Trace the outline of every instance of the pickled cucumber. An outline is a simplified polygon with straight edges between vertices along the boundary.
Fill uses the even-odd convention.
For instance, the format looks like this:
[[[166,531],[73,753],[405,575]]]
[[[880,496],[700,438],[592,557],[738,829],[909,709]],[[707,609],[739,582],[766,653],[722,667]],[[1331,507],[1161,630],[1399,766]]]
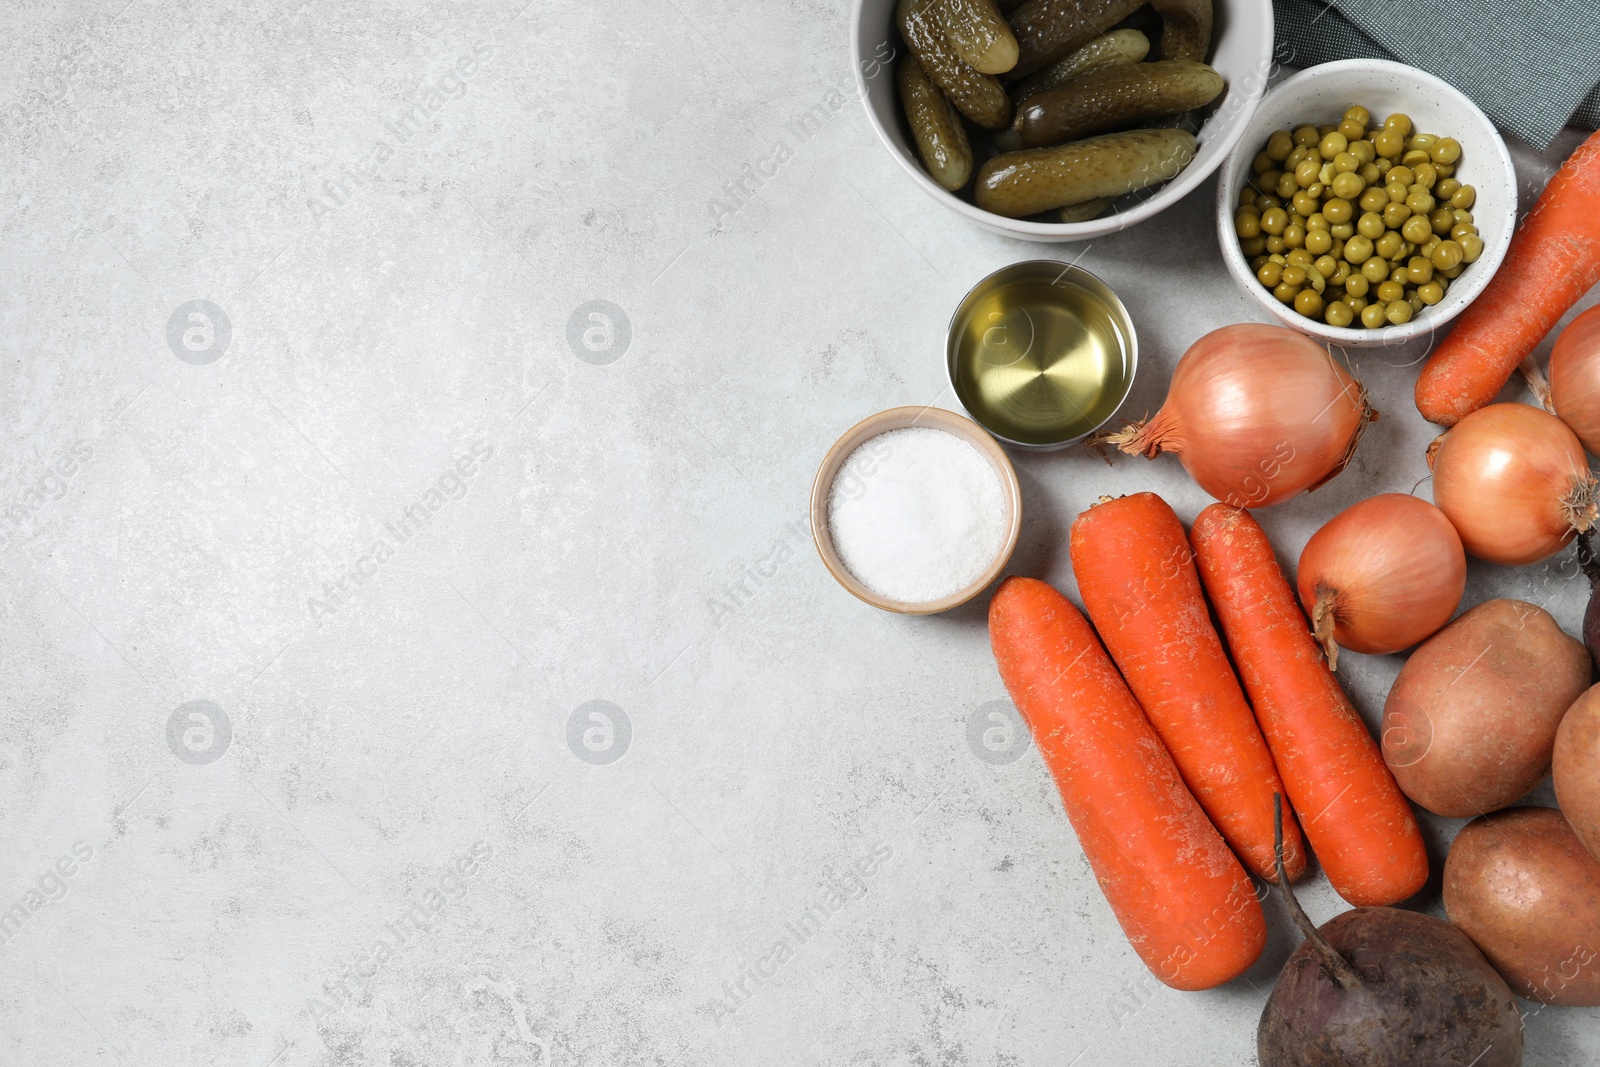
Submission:
[[[1121,21],[1141,5],[1144,0],[1027,0],[1010,15],[1009,20],[1018,43],[1019,57],[1010,74],[1018,78],[1032,74],[1084,45]]]
[[[938,20],[944,29],[947,42],[962,59],[979,72],[993,75],[1007,72],[1014,66],[1018,55],[1017,43],[1009,25],[991,0],[941,0]]]
[[[1136,64],[1119,64],[1096,70],[1056,89],[1041,91],[1019,107],[1005,144],[1031,148],[1062,143],[1120,127],[1177,115],[1213,101],[1224,89],[1223,77],[1208,65],[1183,59]]]
[[[1182,60],[1203,61],[1209,52],[1213,23],[1212,0],[1151,0],[1151,7],[1162,17],[1163,25],[1157,50],[1158,60]]]
[[[939,19],[939,0],[900,0],[895,17],[902,36],[930,79],[959,110],[979,126],[993,130],[1005,129],[1011,118],[1011,102],[996,77],[979,72],[959,56],[949,43]]]
[[[1100,217],[1115,200],[1111,197],[1102,197],[1080,203],[1063,206],[1059,212],[1060,221],[1066,223],[1087,221]]]
[[[1018,104],[1040,91],[1056,88],[1078,77],[1099,69],[1120,63],[1137,63],[1142,61],[1150,51],[1150,40],[1137,29],[1117,29],[1092,41],[1020,83],[1015,90],[1015,98]]]
[[[1011,218],[1023,218],[1051,209],[1103,197],[1116,197],[1173,178],[1192,160],[1198,147],[1195,137],[1186,131],[1174,129],[1124,131],[1052,147],[1006,153],[988,160],[980,169],[975,188],[975,204],[982,209]]]
[[[914,55],[908,54],[902,57],[896,68],[896,82],[900,98],[916,142],[919,154],[929,174],[945,189],[955,191],[965,186],[972,175],[973,157],[960,115],[929,78]]]

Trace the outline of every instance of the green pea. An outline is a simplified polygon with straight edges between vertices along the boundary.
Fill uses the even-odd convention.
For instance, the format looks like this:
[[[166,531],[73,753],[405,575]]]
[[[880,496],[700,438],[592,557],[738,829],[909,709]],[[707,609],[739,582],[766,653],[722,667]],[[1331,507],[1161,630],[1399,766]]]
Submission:
[[[1373,242],[1367,236],[1353,236],[1345,242],[1344,251],[1344,257],[1347,261],[1359,265],[1368,261],[1373,253]]]
[[[1384,122],[1383,127],[1385,131],[1392,131],[1402,138],[1408,137],[1412,133],[1413,125],[1411,119],[1403,113],[1396,112],[1387,117]]]
[[[1314,262],[1313,267],[1323,278],[1331,280],[1337,272],[1339,264],[1331,255],[1323,254]]]
[[[1263,212],[1260,219],[1260,228],[1267,233],[1274,236],[1281,235],[1288,224],[1288,215],[1281,207],[1273,207]]]
[[[1312,230],[1308,229],[1305,233],[1304,240],[1304,246],[1309,252],[1320,256],[1330,251],[1333,241],[1331,236],[1325,229]]]
[[[1235,232],[1241,238],[1250,238],[1260,235],[1260,215],[1253,211],[1240,211],[1235,217]]]
[[[1360,139],[1352,141],[1349,152],[1356,157],[1360,164],[1372,163],[1376,157],[1376,153],[1370,140]]]
[[[1436,168],[1430,163],[1424,163],[1415,168],[1413,172],[1415,185],[1431,191],[1438,179]]]
[[[1451,227],[1449,234],[1451,239],[1458,242],[1464,237],[1468,235],[1474,235],[1478,232],[1474,224],[1468,223],[1457,223]]]
[[[1273,289],[1273,294],[1280,302],[1287,305],[1292,303],[1300,289],[1285,282],[1281,282]]]
[[[1252,170],[1259,175],[1275,168],[1275,162],[1264,151],[1256,155],[1252,162]]]
[[[1358,172],[1368,185],[1375,185],[1379,183],[1383,173],[1373,161],[1362,162]],[[1360,142],[1365,145],[1368,142]]]
[[[1331,224],[1349,223],[1353,214],[1353,207],[1348,200],[1336,197],[1325,201],[1322,206],[1322,212]]]
[[[1449,199],[1452,207],[1465,210],[1471,208],[1475,204],[1476,190],[1472,185],[1462,185]]]
[[[1444,137],[1434,143],[1429,150],[1430,157],[1434,162],[1442,164],[1454,164],[1461,156],[1461,147],[1458,141],[1450,137]]]
[[[1384,258],[1374,255],[1366,260],[1362,265],[1362,274],[1371,284],[1376,285],[1388,280],[1389,270],[1388,264]]]
[[[1410,321],[1414,313],[1411,304],[1403,299],[1397,299],[1389,303],[1385,313],[1385,317],[1389,323],[1396,325],[1402,324]]]
[[[1422,215],[1414,215],[1404,221],[1401,232],[1406,241],[1419,244],[1427,240],[1433,233],[1429,218]]]
[[[1361,321],[1366,328],[1373,329],[1383,326],[1386,322],[1385,311],[1385,305],[1378,303],[1372,303],[1361,311]]]
[[[1296,181],[1302,189],[1308,187],[1318,180],[1320,173],[1321,165],[1312,159],[1305,159],[1295,166],[1293,173]]]
[[[1336,173],[1353,173],[1359,170],[1361,162],[1351,151],[1345,151],[1336,155],[1333,160],[1333,166]]]
[[[1386,191],[1382,187],[1370,186],[1362,192],[1359,201],[1360,206],[1366,213],[1380,212],[1390,202]]]
[[[1330,225],[1320,210],[1306,217],[1306,226],[1308,231],[1315,230],[1322,230],[1326,231]]]
[[[1436,203],[1434,197],[1427,191],[1413,186],[1407,197],[1405,202],[1414,214],[1425,215],[1433,211]]]
[[[1307,233],[1301,224],[1290,223],[1285,229],[1282,236],[1285,243],[1290,249],[1302,247]]]
[[[1330,160],[1334,159],[1338,154],[1347,150],[1350,139],[1336,129],[1331,132],[1326,133],[1319,142],[1319,150],[1324,158]]]
[[[1369,289],[1370,283],[1363,273],[1351,273],[1345,282],[1347,294],[1351,297],[1358,298],[1366,296]]]
[[[1286,200],[1292,198],[1297,191],[1301,188],[1294,174],[1285,172],[1275,185],[1274,192]]]
[[[1286,254],[1286,260],[1288,264],[1308,268],[1312,265],[1315,258],[1303,249],[1291,249]]]
[[[1342,223],[1335,223],[1330,225],[1330,232],[1336,240],[1346,241],[1354,235],[1354,225],[1350,222],[1344,222]]]
[[[1316,196],[1305,190],[1301,190],[1294,195],[1292,202],[1295,211],[1305,217],[1317,213],[1321,203]]]
[[[1420,285],[1432,280],[1434,267],[1433,263],[1428,259],[1421,256],[1415,256],[1408,261],[1406,269],[1407,282],[1412,285]]]
[[[1359,318],[1361,312],[1368,306],[1369,302],[1365,296],[1351,296],[1348,294],[1344,299],[1350,306]]]
[[[1369,210],[1362,215],[1356,223],[1357,229],[1361,236],[1370,240],[1374,240],[1382,236],[1387,227],[1381,215]],[[1240,236],[1250,236],[1245,233]]]
[[[1294,143],[1298,146],[1306,147],[1315,145],[1321,140],[1321,135],[1315,126],[1309,125],[1303,125],[1294,129],[1292,135]]]
[[[1285,284],[1297,287],[1304,285],[1307,279],[1307,271],[1305,267],[1296,264],[1282,268],[1280,272],[1280,281]]]
[[[1418,287],[1417,296],[1423,304],[1431,306],[1438,303],[1444,297],[1444,289],[1438,281],[1431,281]]]
[[[1464,260],[1464,249],[1456,240],[1446,240],[1441,242],[1432,250],[1431,259],[1434,266],[1442,270],[1457,266]]]
[[[1310,150],[1305,146],[1301,145],[1297,145],[1283,162],[1283,170],[1292,172],[1299,163],[1307,158]]]
[[[1282,203],[1280,199],[1269,193],[1261,193],[1256,198],[1256,206],[1261,212],[1273,207],[1281,207]]]
[[[1353,121],[1367,127],[1372,126],[1372,117],[1368,109],[1360,105],[1352,105],[1342,114],[1342,120]]]
[[[1385,177],[1386,184],[1399,184],[1409,188],[1414,182],[1414,174],[1410,167],[1402,165],[1392,167]]]
[[[1270,158],[1280,162],[1286,159],[1294,146],[1293,139],[1287,131],[1277,130],[1271,134],[1267,142],[1265,151]]]
[[[1347,200],[1355,200],[1365,191],[1365,183],[1358,174],[1346,172],[1337,174],[1331,184],[1331,189],[1335,196]]]
[[[1246,255],[1253,256],[1257,256],[1265,251],[1265,239],[1261,236],[1241,240],[1241,249]]]
[[[1404,288],[1402,284],[1393,280],[1386,279],[1377,286],[1376,295],[1378,301],[1387,304],[1402,299],[1404,295]]]
[[[1270,235],[1266,237],[1265,245],[1267,252],[1277,254],[1286,252],[1287,248],[1283,241],[1281,235]]]
[[[1481,255],[1484,249],[1484,242],[1476,234],[1470,234],[1461,238],[1459,242],[1462,248],[1464,261],[1468,263],[1475,262]]]
[[[1297,312],[1308,317],[1314,317],[1322,311],[1324,304],[1320,294],[1311,290],[1303,290],[1294,298],[1294,307]]]
[[[1453,178],[1442,178],[1437,184],[1434,190],[1434,195],[1439,199],[1449,201],[1462,186],[1460,182]]]
[[[1328,324],[1337,328],[1345,328],[1350,326],[1354,319],[1354,313],[1348,304],[1341,301],[1334,301],[1327,304],[1324,313],[1324,319]]]
[[[1428,152],[1418,149],[1408,150],[1402,155],[1401,164],[1411,167],[1415,167],[1429,161],[1429,156]]]
[[[1436,208],[1429,217],[1430,227],[1435,234],[1442,236],[1448,234],[1454,223],[1453,215],[1447,207]]]
[[[1391,203],[1404,203],[1409,193],[1408,187],[1397,182],[1387,182],[1385,188],[1386,195]]]
[[[1373,136],[1372,141],[1376,153],[1378,157],[1389,160],[1397,160],[1404,154],[1404,136],[1393,130],[1384,129]]]
[[[1282,266],[1269,260],[1257,270],[1258,281],[1269,288],[1275,287],[1282,279]]]
[[[1410,208],[1404,202],[1391,202],[1383,209],[1382,220],[1389,229],[1399,229],[1411,216]]]

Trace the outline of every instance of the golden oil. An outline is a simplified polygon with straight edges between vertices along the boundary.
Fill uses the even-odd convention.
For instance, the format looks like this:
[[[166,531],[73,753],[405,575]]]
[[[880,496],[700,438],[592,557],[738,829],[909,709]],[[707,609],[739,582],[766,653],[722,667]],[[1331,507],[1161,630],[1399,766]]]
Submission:
[[[1136,362],[1136,347],[1127,312],[1108,287],[1086,271],[1053,261],[1034,261],[1006,267],[980,282],[962,303],[951,323],[948,352],[951,381],[958,398],[974,419],[998,437],[1024,447],[1045,448],[1071,442],[1096,430],[1114,414],[1131,388]]]

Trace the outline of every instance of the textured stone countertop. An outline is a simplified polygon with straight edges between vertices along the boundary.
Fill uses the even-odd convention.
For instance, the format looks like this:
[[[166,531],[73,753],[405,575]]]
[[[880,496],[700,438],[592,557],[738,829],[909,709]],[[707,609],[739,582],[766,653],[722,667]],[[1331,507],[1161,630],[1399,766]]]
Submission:
[[[851,89],[846,4],[666,0],[582,6],[515,0],[238,7],[94,0],[81,6],[11,5],[0,17],[15,62],[0,94],[0,318],[0,845],[0,1063],[266,1067],[270,1065],[1234,1065],[1253,1061],[1255,1023],[1275,972],[1298,939],[1273,896],[1269,949],[1244,979],[1199,995],[1161,988],[1129,950],[1095,884],[1035,750],[973,743],[1003,692],[986,644],[983,601],[938,618],[891,617],[852,600],[827,576],[809,542],[805,501],[817,462],[837,435],[867,413],[902,404],[952,405],[939,355],[950,309],[985,272],[1025,257],[1077,258],[1121,293],[1139,327],[1144,364],[1127,412],[1155,410],[1176,357],[1202,332],[1255,314],[1221,268],[1207,185],[1154,222],[1086,246],[1025,245],[969,227],[919,192],[875,141]],[[1158,489],[1188,521],[1207,501],[1176,463],[1070,453],[1017,456],[1027,520],[1011,569],[1072,588],[1066,526],[1098,494]],[[1352,354],[1382,416],[1342,478],[1261,518],[1288,560],[1322,521],[1359,497],[1421,481],[1429,430],[1409,400],[1420,348]],[[1467,600],[1516,595],[1545,605],[1575,631],[1586,592],[1566,558],[1519,572],[1472,565]],[[1528,1064],[1578,1066],[1600,1057],[1600,1009],[1545,1009],[1528,1023]],[[1372,720],[1402,658],[1348,655],[1345,680]],[[1578,141],[1568,132],[1549,153],[1516,152],[1526,197]],[[1318,922],[1343,908],[1320,877],[1302,895]],[[1437,859],[1460,821],[1428,820]]]

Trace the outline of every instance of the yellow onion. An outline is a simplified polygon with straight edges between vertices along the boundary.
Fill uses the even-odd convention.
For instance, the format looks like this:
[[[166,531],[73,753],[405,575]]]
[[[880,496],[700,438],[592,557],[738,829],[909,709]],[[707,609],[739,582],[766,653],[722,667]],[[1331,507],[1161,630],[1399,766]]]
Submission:
[[[1124,452],[1153,458],[1163,451],[1175,454],[1201,488],[1217,499],[1238,507],[1265,507],[1317,487],[1334,477],[1349,463],[1366,423],[1377,417],[1367,401],[1365,389],[1315,341],[1287,327],[1258,324],[1238,324],[1217,329],[1196,341],[1177,363],[1166,400],[1155,416],[1104,438]]]
[[[1405,493],[1386,493],[1358,502],[1330,520],[1312,536],[1301,553],[1297,574],[1298,593],[1332,669],[1336,666],[1338,646],[1373,655],[1397,652],[1425,640],[1447,623],[1460,603],[1465,588],[1466,564],[1462,541],[1449,519],[1437,506]]]
[[[1499,403],[1471,412],[1429,447],[1434,499],[1459,533],[1468,554],[1502,565],[1522,565],[1541,561],[1561,550],[1575,534],[1589,530],[1596,521],[1595,483],[1580,440],[1560,419],[1544,410],[1522,403]]]
[[[1578,315],[1560,334],[1553,348],[1549,365],[1549,394],[1554,412],[1572,430],[1590,453],[1600,455],[1600,306]]]

